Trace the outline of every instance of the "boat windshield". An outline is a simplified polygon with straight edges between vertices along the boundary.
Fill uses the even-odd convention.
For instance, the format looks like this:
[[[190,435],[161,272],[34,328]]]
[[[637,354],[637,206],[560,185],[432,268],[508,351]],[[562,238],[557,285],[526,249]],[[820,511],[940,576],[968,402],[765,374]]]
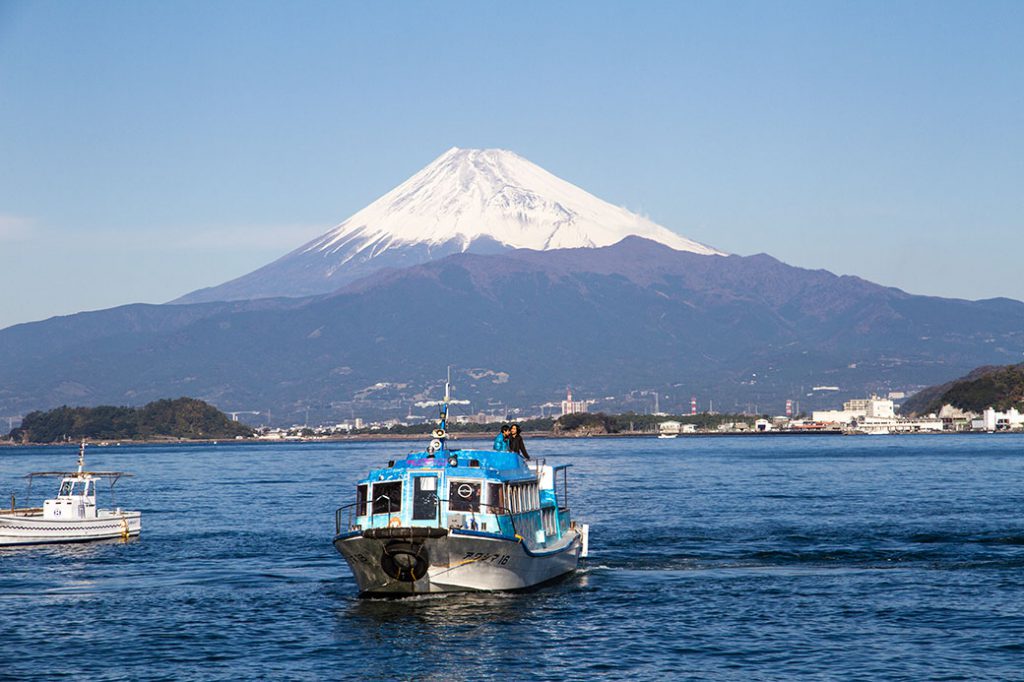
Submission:
[[[66,480],[62,482],[59,495],[63,496],[74,495],[89,495],[89,481],[76,481]]]

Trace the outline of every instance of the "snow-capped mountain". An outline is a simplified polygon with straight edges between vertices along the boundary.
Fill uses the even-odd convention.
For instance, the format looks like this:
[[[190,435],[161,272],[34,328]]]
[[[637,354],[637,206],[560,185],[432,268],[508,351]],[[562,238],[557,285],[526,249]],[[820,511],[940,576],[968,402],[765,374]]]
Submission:
[[[452,148],[393,190],[362,209],[330,231],[268,265],[222,285],[196,291],[175,301],[181,303],[327,293],[383,267],[407,267],[459,252],[493,253],[504,249],[525,248],[536,250],[607,247],[629,236],[641,236],[678,250],[707,255],[725,255],[717,250],[684,237],[626,209],[609,204],[510,151]]]

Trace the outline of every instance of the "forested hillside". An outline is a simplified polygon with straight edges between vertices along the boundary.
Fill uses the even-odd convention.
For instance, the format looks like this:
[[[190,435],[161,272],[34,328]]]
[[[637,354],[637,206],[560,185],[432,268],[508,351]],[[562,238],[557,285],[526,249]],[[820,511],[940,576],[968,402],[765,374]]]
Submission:
[[[52,410],[31,412],[24,419],[21,426],[11,432],[10,437],[17,442],[48,443],[80,439],[141,440],[155,438],[183,438],[196,439],[227,438],[252,435],[252,429],[244,424],[232,421],[223,413],[203,401],[185,397],[174,400],[166,399],[154,401],[140,408],[111,406],[81,407],[63,406]]]
[[[903,404],[904,412],[918,414],[937,412],[944,405],[948,404],[961,409],[979,413],[989,407],[1002,411],[1014,407],[1024,411],[1024,364],[978,368],[959,380],[924,390]]]

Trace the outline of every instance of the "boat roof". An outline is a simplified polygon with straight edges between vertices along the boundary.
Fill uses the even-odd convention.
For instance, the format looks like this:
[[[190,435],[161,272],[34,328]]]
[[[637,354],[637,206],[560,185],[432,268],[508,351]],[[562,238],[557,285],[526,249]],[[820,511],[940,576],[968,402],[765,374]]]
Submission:
[[[503,451],[460,449],[445,449],[434,452],[424,451],[410,453],[406,457],[389,462],[388,466],[372,470],[360,483],[382,480],[393,480],[412,471],[442,470],[446,469],[450,472],[457,471],[459,476],[496,478],[501,480],[510,481],[535,478],[536,474],[518,454]],[[452,465],[453,459],[457,464]]]
[[[40,476],[48,476],[83,479],[90,478],[110,478],[112,486],[120,477],[132,477],[131,473],[116,471],[88,471],[84,470],[86,441],[83,439],[80,444],[78,459],[78,469],[75,471],[53,471],[33,472],[26,475],[26,478],[31,479]]]
[[[42,476],[57,476],[69,478],[85,478],[89,477],[98,478],[111,478],[130,477],[134,475],[127,472],[105,471],[46,471],[42,472],[32,472],[26,475],[25,478],[30,478]]]

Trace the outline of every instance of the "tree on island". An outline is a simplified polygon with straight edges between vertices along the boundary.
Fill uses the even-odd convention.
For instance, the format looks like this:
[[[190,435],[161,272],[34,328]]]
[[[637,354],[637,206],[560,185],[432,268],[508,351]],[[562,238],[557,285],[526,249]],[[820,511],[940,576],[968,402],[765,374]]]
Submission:
[[[253,430],[248,426],[231,420],[222,412],[201,400],[183,397],[175,400],[165,399],[154,401],[140,408],[120,406],[74,407],[64,406],[47,411],[34,411],[25,416],[20,427],[11,431],[10,438],[16,442],[47,443],[81,439],[126,440],[139,440],[160,438],[214,439],[252,436]]]

